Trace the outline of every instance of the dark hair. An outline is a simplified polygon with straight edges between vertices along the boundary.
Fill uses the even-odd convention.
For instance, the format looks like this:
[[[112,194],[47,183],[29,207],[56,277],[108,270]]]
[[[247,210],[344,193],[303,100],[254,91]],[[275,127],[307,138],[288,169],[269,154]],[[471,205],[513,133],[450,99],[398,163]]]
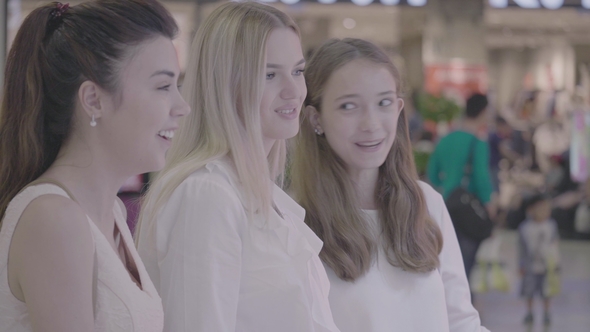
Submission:
[[[523,203],[526,211],[527,210],[533,207],[539,203],[539,202],[546,201],[551,199],[549,195],[545,193],[537,192],[532,194],[532,195],[525,199]]]
[[[466,103],[466,109],[465,113],[466,117],[472,119],[476,118],[485,110],[488,105],[488,101],[487,96],[482,94],[476,93],[469,97]]]
[[[117,92],[120,72],[125,60],[131,57],[136,46],[159,35],[173,39],[178,29],[172,15],[156,0],[94,0],[58,12],[59,4],[55,2],[35,9],[27,16],[17,34],[7,58],[3,96],[0,113],[0,218],[4,215],[7,205],[22,188],[45,172],[55,160],[62,145],[70,133],[78,89],[84,81],[89,80],[110,92]]]
[[[506,125],[508,124],[506,120],[502,117],[501,116],[497,116],[495,119],[495,123],[498,125]]]

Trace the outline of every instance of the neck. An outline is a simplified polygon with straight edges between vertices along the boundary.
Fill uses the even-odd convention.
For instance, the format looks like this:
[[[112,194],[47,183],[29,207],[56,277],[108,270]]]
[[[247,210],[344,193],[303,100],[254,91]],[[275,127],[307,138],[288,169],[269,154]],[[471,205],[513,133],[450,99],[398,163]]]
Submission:
[[[477,136],[480,125],[478,119],[469,119],[469,118],[464,120],[463,127],[464,130]]]
[[[354,185],[354,188],[357,192],[357,197],[358,197],[361,209],[369,210],[373,210],[377,209],[377,204],[375,194],[379,172],[378,169],[368,169],[363,170],[349,170],[348,173]]]
[[[124,181],[133,174],[125,174],[119,169],[112,167],[117,164],[99,151],[88,150],[88,146],[80,143],[72,143],[66,145],[61,149],[57,159],[41,177],[55,180],[62,183],[72,194],[85,212],[99,228],[108,232],[114,228],[113,207],[115,203],[117,193]]]
[[[271,139],[263,139],[263,142],[266,155],[268,157],[276,141],[277,140]]]

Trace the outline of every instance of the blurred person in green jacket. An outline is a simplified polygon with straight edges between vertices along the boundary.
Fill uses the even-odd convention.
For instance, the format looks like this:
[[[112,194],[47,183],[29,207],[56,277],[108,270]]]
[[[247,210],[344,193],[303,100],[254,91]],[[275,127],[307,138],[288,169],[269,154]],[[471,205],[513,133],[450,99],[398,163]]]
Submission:
[[[466,102],[465,118],[461,127],[441,139],[430,157],[427,172],[429,180],[434,187],[439,189],[446,200],[452,191],[460,186],[465,172],[465,168],[471,153],[473,153],[471,173],[467,190],[477,196],[483,204],[485,204],[492,218],[491,197],[493,190],[489,168],[490,150],[487,140],[483,140],[478,137],[478,133],[488,120],[487,113],[488,100],[486,96],[481,94],[474,94]],[[460,232],[457,232],[465,267],[468,278],[475,261],[475,257],[481,241],[479,241],[468,237]]]

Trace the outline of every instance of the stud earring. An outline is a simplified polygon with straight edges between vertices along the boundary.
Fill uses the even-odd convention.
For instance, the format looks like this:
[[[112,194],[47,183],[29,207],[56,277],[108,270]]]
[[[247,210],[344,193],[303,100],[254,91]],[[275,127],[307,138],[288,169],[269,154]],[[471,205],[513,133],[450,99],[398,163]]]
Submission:
[[[95,116],[93,114],[91,119],[90,126],[92,127],[96,127],[97,123],[95,120]]]
[[[317,135],[321,135],[324,133],[319,129],[317,128],[314,130]]]

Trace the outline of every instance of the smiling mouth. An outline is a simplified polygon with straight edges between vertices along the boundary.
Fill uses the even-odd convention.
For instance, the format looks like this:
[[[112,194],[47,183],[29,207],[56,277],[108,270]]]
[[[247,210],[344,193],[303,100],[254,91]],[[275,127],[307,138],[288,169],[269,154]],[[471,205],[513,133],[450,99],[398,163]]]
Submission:
[[[356,143],[354,144],[362,148],[373,148],[378,146],[384,141],[382,140],[375,142],[368,142]]]
[[[170,140],[174,137],[174,131],[170,130],[164,130],[159,132],[158,131],[158,136],[159,136],[165,139]]]
[[[279,113],[280,114],[290,114],[296,111],[294,110],[296,109],[287,109],[285,110],[276,110],[275,112]]]

